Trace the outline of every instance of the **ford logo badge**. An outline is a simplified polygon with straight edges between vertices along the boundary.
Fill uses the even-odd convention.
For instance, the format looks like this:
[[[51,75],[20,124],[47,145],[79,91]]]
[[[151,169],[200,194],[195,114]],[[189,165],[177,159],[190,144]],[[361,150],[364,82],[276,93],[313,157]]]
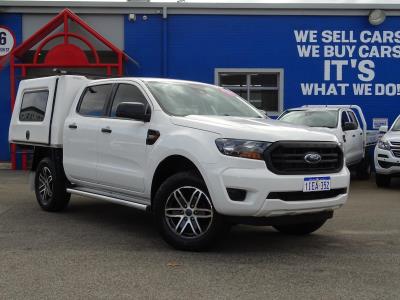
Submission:
[[[310,164],[315,164],[320,162],[322,158],[320,154],[316,153],[307,153],[304,157],[305,162],[306,162]]]

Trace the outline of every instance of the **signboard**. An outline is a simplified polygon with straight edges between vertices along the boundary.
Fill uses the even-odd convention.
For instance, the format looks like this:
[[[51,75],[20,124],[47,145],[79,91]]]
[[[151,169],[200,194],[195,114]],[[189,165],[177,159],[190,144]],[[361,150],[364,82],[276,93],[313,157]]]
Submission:
[[[388,118],[373,118],[373,129],[378,129],[382,126],[388,126]]]
[[[8,55],[11,52],[15,45],[15,39],[14,35],[8,28],[1,26],[0,27],[0,57]]]
[[[400,59],[400,30],[386,30],[382,31],[370,30],[294,30],[293,34],[296,42],[298,57],[303,60],[310,59],[319,59],[323,70],[321,74],[322,80],[311,82],[300,82],[300,89],[303,96],[348,96],[352,97],[363,96],[385,96],[394,97],[400,95],[400,83],[396,77],[392,75],[391,82],[380,82],[378,78],[383,73],[381,63],[385,61]]]

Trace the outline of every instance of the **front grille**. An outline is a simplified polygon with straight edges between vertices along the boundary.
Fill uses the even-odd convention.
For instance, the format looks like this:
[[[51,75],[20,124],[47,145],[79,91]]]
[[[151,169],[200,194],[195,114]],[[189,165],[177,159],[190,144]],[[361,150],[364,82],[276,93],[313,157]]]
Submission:
[[[328,191],[308,192],[297,191],[293,192],[294,191],[286,192],[273,192],[269,193],[267,199],[279,199],[285,201],[300,201],[317,200],[322,199],[333,198],[339,195],[348,193],[346,188],[341,188],[339,189],[333,189]]]
[[[317,174],[338,173],[343,167],[343,153],[338,144],[334,142],[305,142],[284,141],[280,142],[277,142],[272,145],[265,151],[264,156],[268,169],[277,174]],[[305,160],[305,155],[318,153],[322,159],[318,162],[314,163],[310,163]]]
[[[390,141],[391,148],[392,152],[395,157],[400,157],[400,142],[398,142]]]

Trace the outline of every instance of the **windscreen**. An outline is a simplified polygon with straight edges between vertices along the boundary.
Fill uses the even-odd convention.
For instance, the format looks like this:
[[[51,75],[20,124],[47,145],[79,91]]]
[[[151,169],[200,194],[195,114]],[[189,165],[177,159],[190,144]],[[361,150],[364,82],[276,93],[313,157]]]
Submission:
[[[150,81],[147,84],[152,93],[164,111],[168,114],[178,116],[197,115],[230,116],[256,118],[262,118],[261,114],[254,108],[244,100],[231,91],[218,87],[186,82]]]
[[[392,131],[400,131],[400,116],[394,124],[391,130]]]
[[[338,119],[338,112],[333,110],[319,111],[294,110],[292,111],[288,111],[287,113],[280,117],[281,122],[282,121],[299,125],[303,125],[313,127],[317,127],[336,128]]]

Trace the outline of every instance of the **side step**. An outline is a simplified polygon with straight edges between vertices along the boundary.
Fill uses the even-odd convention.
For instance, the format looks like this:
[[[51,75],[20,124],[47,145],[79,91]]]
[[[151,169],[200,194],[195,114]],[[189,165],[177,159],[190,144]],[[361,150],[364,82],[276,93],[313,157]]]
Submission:
[[[68,188],[67,191],[68,193],[75,194],[82,196],[84,196],[106,201],[113,203],[127,206],[141,210],[146,211],[148,210],[149,206],[144,204],[139,203],[121,199],[113,197],[103,195],[89,192],[71,188]]]

